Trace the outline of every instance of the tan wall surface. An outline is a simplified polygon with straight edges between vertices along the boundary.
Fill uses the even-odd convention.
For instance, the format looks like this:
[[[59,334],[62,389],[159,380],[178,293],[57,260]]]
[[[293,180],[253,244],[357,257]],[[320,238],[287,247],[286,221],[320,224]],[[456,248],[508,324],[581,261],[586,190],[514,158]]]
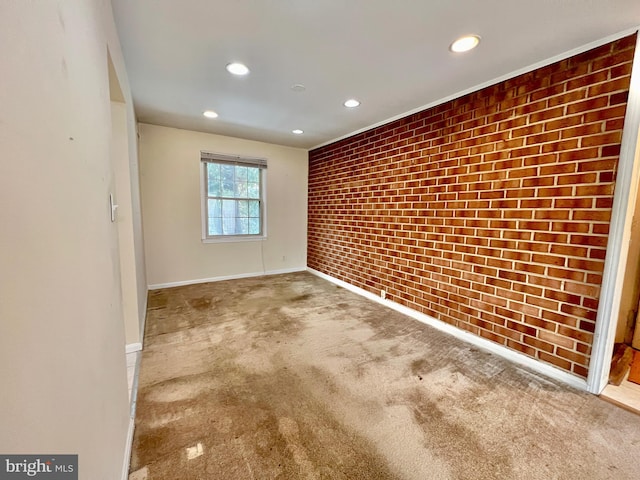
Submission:
[[[128,145],[126,105],[123,103],[111,101],[112,132],[111,151],[115,191],[114,199],[118,207],[116,211],[116,219],[118,231],[118,239],[124,324],[125,324],[125,340],[127,344],[141,342],[139,307],[138,302],[144,302],[145,298],[139,298],[136,282],[137,276],[134,241],[133,200]]]
[[[304,269],[306,265],[306,225],[308,154],[305,150],[222,136],[144,124],[140,124],[141,192],[148,282],[153,285],[289,269]],[[237,155],[268,158],[266,203],[267,207],[267,239],[263,241],[251,241],[224,243],[202,243],[201,238],[200,150]]]
[[[0,4],[0,57],[3,63],[0,78],[0,226],[0,377],[3,383],[0,398],[0,451],[4,453],[66,453],[79,455],[80,478],[113,480],[121,476],[129,418],[117,230],[109,218],[108,195],[114,188],[111,154],[111,117],[107,49],[110,53],[125,96],[129,150],[136,153],[135,126],[130,94],[109,1],[94,0],[57,2],[8,0]],[[139,294],[145,292],[144,268],[135,272]],[[136,262],[143,262],[140,246]]]

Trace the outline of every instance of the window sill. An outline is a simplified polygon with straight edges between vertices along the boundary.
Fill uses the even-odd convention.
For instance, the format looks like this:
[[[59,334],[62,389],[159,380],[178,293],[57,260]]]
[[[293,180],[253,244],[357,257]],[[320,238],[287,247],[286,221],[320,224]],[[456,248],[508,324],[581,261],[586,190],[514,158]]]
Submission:
[[[202,243],[208,244],[215,243],[228,243],[251,242],[262,241],[267,239],[267,235],[261,235],[259,236],[233,236],[214,238],[206,238],[202,239]]]

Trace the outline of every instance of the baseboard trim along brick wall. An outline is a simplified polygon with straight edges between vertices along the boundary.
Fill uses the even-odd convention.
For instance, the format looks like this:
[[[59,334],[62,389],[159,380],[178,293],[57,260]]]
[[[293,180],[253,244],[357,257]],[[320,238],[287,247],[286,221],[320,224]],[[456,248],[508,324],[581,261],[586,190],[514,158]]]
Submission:
[[[531,357],[466,331],[404,306],[388,300],[347,283],[312,269],[308,268],[309,272],[317,276],[382,305],[453,336],[472,345],[483,349],[506,359],[512,362],[581,390],[587,390],[586,380],[547,363],[540,362]]]
[[[606,251],[614,189],[636,37],[632,35],[591,50],[309,152],[308,267],[378,296],[384,291],[386,299],[583,378],[587,376]]]

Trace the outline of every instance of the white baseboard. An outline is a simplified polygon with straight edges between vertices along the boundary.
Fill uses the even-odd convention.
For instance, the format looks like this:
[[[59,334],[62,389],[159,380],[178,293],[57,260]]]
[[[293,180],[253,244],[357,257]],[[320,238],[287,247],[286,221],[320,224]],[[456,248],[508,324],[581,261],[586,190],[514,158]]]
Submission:
[[[141,351],[142,349],[142,342],[134,342],[136,343],[127,344],[126,347],[126,354],[135,353],[133,352]]]
[[[157,284],[152,284],[148,286],[149,290],[154,290],[158,289],[189,285],[203,283],[222,281],[227,280],[247,278],[254,277],[298,272],[307,271],[306,267],[294,267],[294,268],[246,273],[206,278],[187,280]]]
[[[378,296],[365,290],[308,267],[309,272],[353,292],[396,311],[478,347],[551,378],[562,382],[580,390],[587,390],[586,380],[548,364],[541,362],[523,354],[500,345],[461,329],[414,310]]]
[[[142,319],[140,326],[140,330],[139,334],[141,349],[141,351],[144,345],[144,338],[146,322],[147,317],[148,297],[148,289],[147,287],[147,291],[144,297],[144,307]]]
[[[129,423],[125,447],[123,462],[123,466],[121,480],[127,480],[129,475],[128,471],[130,466],[131,455],[135,422],[134,418],[130,418]]]

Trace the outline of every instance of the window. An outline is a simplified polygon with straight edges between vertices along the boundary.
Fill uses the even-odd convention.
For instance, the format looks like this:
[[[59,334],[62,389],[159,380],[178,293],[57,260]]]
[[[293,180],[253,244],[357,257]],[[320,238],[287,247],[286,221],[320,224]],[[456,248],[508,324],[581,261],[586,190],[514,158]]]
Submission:
[[[204,183],[203,188],[203,240],[248,239],[265,237],[264,199],[264,186],[267,163],[265,159],[237,157],[201,152],[201,157]]]

